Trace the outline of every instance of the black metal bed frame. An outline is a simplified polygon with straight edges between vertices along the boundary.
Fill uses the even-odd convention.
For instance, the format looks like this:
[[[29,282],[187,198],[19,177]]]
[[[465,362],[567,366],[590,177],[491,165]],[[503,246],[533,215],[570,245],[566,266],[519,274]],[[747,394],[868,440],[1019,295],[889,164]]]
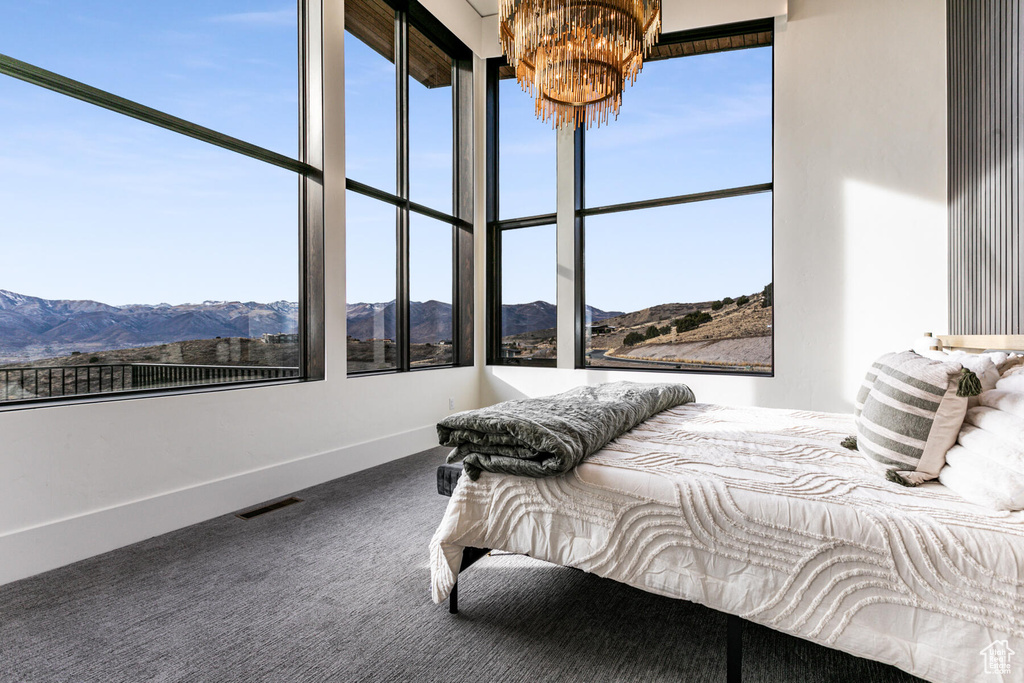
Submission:
[[[727,614],[726,645],[727,675],[726,679],[727,683],[742,683],[742,641],[743,619],[737,615]],[[449,614],[459,614],[458,599],[459,578],[465,570],[490,553],[491,549],[465,547],[458,575],[449,595],[448,602]],[[443,470],[450,470],[453,466],[441,466],[438,470],[438,491],[443,495],[450,496],[459,475]]]
[[[737,615],[727,614],[726,645],[727,675],[727,683],[742,683],[742,639],[743,619]],[[490,553],[489,549],[466,547],[463,553],[463,557],[459,572],[459,576],[468,568]],[[458,614],[458,579],[448,597],[449,614]]]

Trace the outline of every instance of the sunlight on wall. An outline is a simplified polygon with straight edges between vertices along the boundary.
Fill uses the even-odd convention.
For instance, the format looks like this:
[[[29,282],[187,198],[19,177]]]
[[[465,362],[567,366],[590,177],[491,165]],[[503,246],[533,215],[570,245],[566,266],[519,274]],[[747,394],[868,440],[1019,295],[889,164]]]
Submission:
[[[845,269],[850,286],[844,287],[842,351],[839,357],[845,368],[842,374],[844,394],[853,397],[865,371],[876,357],[887,352],[909,349],[924,332],[945,333],[948,323],[946,212],[944,204],[848,178],[843,184],[843,202]]]

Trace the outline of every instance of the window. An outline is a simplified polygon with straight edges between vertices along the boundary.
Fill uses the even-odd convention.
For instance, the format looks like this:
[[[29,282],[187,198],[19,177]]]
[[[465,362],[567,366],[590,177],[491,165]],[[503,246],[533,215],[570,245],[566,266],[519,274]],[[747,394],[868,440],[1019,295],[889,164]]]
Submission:
[[[471,96],[471,52],[416,2],[401,10],[381,0],[350,0],[346,6],[346,138],[347,194],[346,227],[347,257],[347,342],[348,374],[353,375],[473,364],[472,310],[473,250],[472,217]]]
[[[0,28],[0,129],[0,227],[5,255],[0,284],[0,405],[28,405],[53,400],[323,377],[322,274],[316,267],[322,242],[322,201],[319,103],[299,94],[319,91],[319,1],[309,0],[282,11],[252,13],[248,3],[237,1],[170,9],[146,3],[110,9],[103,5],[42,12],[37,4],[22,3]]]
[[[772,23],[768,20],[663,36],[635,85],[627,89],[618,119],[605,127],[577,132],[576,276],[584,281],[577,289],[577,363],[578,367],[737,373],[769,376],[773,370],[772,210]]]
[[[488,281],[489,321],[488,362],[492,364],[554,366],[557,360],[556,251],[556,134],[551,125],[536,118],[533,101],[520,87],[511,68],[501,59],[488,60],[488,120],[491,133],[488,143],[488,226],[490,255]]]

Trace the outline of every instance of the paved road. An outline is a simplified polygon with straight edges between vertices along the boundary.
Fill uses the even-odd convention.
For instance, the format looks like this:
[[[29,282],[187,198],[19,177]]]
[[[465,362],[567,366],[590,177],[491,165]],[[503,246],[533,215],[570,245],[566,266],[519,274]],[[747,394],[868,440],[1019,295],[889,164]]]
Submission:
[[[593,350],[590,355],[590,359],[592,364],[599,361],[608,365],[599,365],[596,367],[627,367],[635,365],[652,366],[665,366],[669,368],[684,369],[690,370],[695,369],[701,369],[720,370],[724,367],[720,365],[693,363],[682,363],[675,361],[660,361],[652,360],[632,359],[616,357],[605,357],[606,350]],[[728,369],[738,370],[742,369],[742,365],[737,367]],[[612,365],[613,363],[622,365]]]

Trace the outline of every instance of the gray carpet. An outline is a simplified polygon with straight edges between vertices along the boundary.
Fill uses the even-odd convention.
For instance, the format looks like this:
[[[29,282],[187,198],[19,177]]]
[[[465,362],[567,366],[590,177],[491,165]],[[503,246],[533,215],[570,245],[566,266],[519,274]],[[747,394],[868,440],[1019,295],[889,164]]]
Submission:
[[[61,681],[114,683],[120,681],[260,682],[383,681],[725,681],[725,616],[694,604],[651,595],[592,575],[515,556],[487,557],[467,572],[460,584],[460,616],[429,602],[427,545],[448,500],[435,493],[434,470],[446,451],[435,449],[297,493],[305,502],[246,521],[228,515],[0,588],[0,680],[22,683]],[[748,682],[862,681],[891,682],[917,680],[895,669],[837,652],[751,624],[744,625],[744,680]]]

